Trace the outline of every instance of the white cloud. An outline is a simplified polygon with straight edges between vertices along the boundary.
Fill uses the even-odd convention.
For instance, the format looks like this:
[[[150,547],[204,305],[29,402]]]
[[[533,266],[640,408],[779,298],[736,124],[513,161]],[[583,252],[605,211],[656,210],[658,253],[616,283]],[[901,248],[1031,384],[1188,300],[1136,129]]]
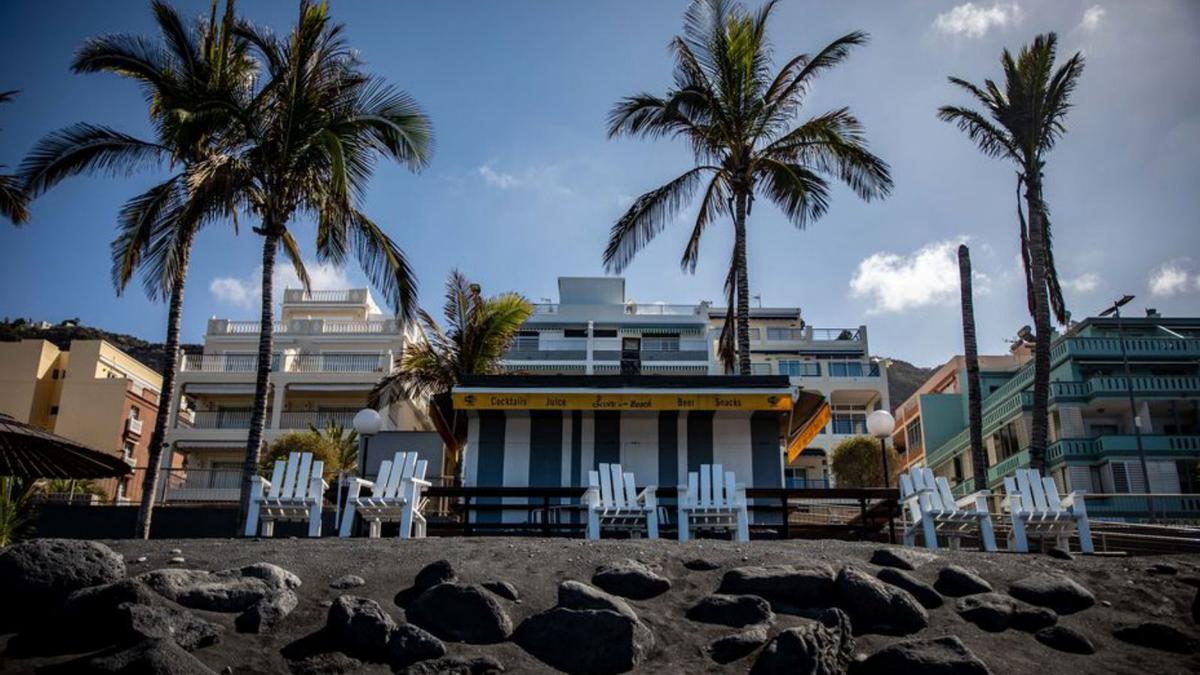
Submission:
[[[1088,272],[1080,275],[1074,278],[1062,280],[1061,285],[1065,288],[1080,293],[1087,293],[1093,291],[1098,287],[1100,279],[1097,274]]]
[[[482,165],[477,170],[478,174],[483,177],[486,183],[490,186],[505,190],[521,186],[521,181],[511,174],[503,172],[497,172],[489,165]]]
[[[908,256],[884,252],[874,254],[861,261],[850,282],[853,297],[867,298],[872,302],[869,313],[897,312],[924,306],[954,302],[960,293],[957,248],[963,239],[930,243]],[[985,294],[990,291],[990,278],[986,275],[975,271],[976,293]]]
[[[1079,25],[1079,27],[1086,31],[1095,31],[1099,26],[1106,13],[1105,9],[1099,5],[1093,5],[1086,10]]]
[[[258,310],[261,302],[261,286],[262,270],[261,265],[248,277],[217,277],[210,282],[209,289],[218,303],[245,310]],[[353,287],[343,269],[326,263],[317,263],[305,260],[305,266],[309,276],[312,290],[339,290]],[[302,284],[294,268],[287,259],[281,259],[275,268],[272,281],[275,298],[279,299],[286,288],[302,288]],[[378,314],[378,309],[371,298],[372,311]]]
[[[1161,297],[1173,295],[1186,290],[1189,284],[1189,274],[1179,263],[1174,261],[1165,263],[1152,273],[1149,280],[1149,288],[1152,295]]]
[[[1020,22],[1023,13],[1016,3],[996,3],[989,7],[968,2],[936,16],[933,22],[934,29],[946,35],[959,36],[970,38],[980,38],[993,28],[1003,28]]]

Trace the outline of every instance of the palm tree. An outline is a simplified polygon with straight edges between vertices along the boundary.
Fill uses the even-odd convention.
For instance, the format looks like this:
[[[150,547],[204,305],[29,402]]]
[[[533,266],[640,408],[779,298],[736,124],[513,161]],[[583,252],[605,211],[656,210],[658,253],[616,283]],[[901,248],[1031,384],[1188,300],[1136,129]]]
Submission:
[[[333,448],[336,449],[336,460],[339,473],[346,472],[353,472],[357,467],[359,438],[356,430],[349,429],[331,419],[323,429],[319,429],[313,425],[309,425],[310,432],[319,436]]]
[[[621,100],[608,115],[608,137],[626,134],[645,138],[682,137],[692,148],[698,166],[636,199],[611,230],[603,259],[608,272],[621,273],[631,262],[634,256],[674,219],[703,181],[707,181],[699,211],[680,264],[685,271],[695,271],[703,231],[719,216],[733,216],[734,248],[725,286],[728,310],[721,340],[721,354],[727,369],[732,369],[734,350],[732,326],[736,299],[736,351],[740,374],[750,374],[748,267],[746,257],[746,223],[757,194],[777,204],[800,230],[826,213],[830,197],[829,177],[840,179],[865,200],[887,196],[893,186],[887,163],[868,151],[862,126],[846,107],[834,110],[792,125],[816,76],[845,60],[853,47],[867,43],[867,34],[855,31],[835,40],[815,55],[802,54],[791,59],[772,77],[771,48],[765,32],[774,0],[752,14],[734,0],[694,0],[685,14],[683,33],[669,43],[675,62],[675,87],[661,97],[644,92]]]
[[[1018,166],[1017,195],[1025,199],[1024,210],[1018,201],[1021,250],[1026,279],[1027,303],[1035,323],[1034,382],[1030,458],[1032,468],[1042,470],[1047,437],[1051,337],[1051,311],[1059,324],[1066,324],[1068,316],[1053,256],[1049,210],[1043,197],[1044,157],[1066,132],[1065,119],[1071,107],[1070,98],[1083,71],[1084,59],[1078,52],[1055,70],[1057,37],[1053,32],[1037,37],[1014,58],[1006,48],[1000,58],[1005,77],[1004,90],[989,78],[981,87],[956,77],[950,77],[949,81],[967,91],[982,107],[983,111],[957,106],[942,106],[938,112],[939,119],[957,124],[986,156],[1011,160]]]
[[[157,44],[139,36],[108,35],[88,40],[76,54],[71,67],[75,73],[109,72],[131,79],[140,86],[147,100],[156,139],[149,142],[104,126],[80,123],[48,135],[37,144],[21,166],[21,176],[31,197],[41,194],[73,175],[126,173],[151,163],[169,165],[173,175],[127,202],[118,216],[118,234],[112,245],[112,280],[120,295],[140,268],[146,294],[168,302],[163,381],[149,447],[137,527],[138,536],[148,538],[178,361],[181,317],[189,260],[195,236],[205,225],[234,216],[239,200],[225,192],[226,174],[211,168],[229,163],[226,129],[231,121],[224,111],[205,109],[210,99],[246,100],[257,65],[248,57],[248,43],[234,34],[234,2],[229,0],[219,24],[214,0],[208,22],[189,26],[173,8],[159,0],[150,3],[162,39]],[[293,260],[302,278],[306,278],[298,255]]]
[[[287,228],[297,215],[311,215],[317,219],[316,246],[318,259],[340,265],[352,248],[368,277],[398,315],[409,316],[416,305],[416,281],[402,251],[357,205],[362,199],[377,157],[393,159],[415,171],[425,167],[432,151],[431,123],[412,98],[376,77],[364,74],[353,50],[344,42],[342,25],[331,23],[326,4],[302,0],[298,23],[286,40],[244,23],[238,32],[255,47],[264,68],[261,87],[245,107],[235,102],[213,101],[213,108],[233,110],[239,121],[240,152],[228,168],[230,192],[245,196],[246,207],[262,221],[253,231],[262,236],[262,300],[255,393],[243,471],[241,509],[245,510],[260,456],[273,348],[273,275],[276,253],[280,247],[297,258],[300,254]]]
[[[499,372],[499,362],[534,309],[526,299],[515,293],[506,293],[490,298],[483,297],[480,287],[455,270],[447,278],[443,315],[447,324],[444,331],[424,309],[417,312],[422,339],[406,347],[397,371],[380,382],[371,394],[369,405],[378,408],[401,400],[429,400],[431,415],[445,438],[453,439],[455,444],[449,454],[447,470],[453,475],[456,471],[460,448],[466,439],[466,422],[456,414],[448,395],[464,376]]]
[[[976,490],[987,489],[987,457],[983,446],[982,429],[982,401],[979,364],[973,305],[973,285],[971,265],[968,247],[964,243],[958,247],[958,257],[960,276],[961,305],[968,402],[969,433],[971,446],[973,475]]]
[[[15,176],[0,173],[0,212],[15,225],[27,223],[29,218],[28,205],[28,198]],[[16,90],[0,92],[0,103],[7,103],[18,93]],[[4,165],[0,165],[0,169],[7,167]]]

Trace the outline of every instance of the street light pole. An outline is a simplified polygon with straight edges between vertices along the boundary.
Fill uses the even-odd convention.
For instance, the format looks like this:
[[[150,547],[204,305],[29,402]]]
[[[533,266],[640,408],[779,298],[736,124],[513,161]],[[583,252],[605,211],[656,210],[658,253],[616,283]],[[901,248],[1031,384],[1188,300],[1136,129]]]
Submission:
[[[887,439],[895,429],[895,419],[888,411],[880,409],[873,412],[867,417],[867,423],[868,433],[879,438],[880,442],[884,488],[890,488],[890,470],[887,455]],[[895,544],[894,518],[889,518],[889,542]]]
[[[1155,508],[1150,485],[1150,480],[1142,436],[1142,420],[1138,411],[1133,388],[1132,375],[1125,342],[1120,308],[1135,298],[1131,295],[1125,295],[1100,315],[1102,316],[1113,315],[1115,319],[1123,366],[1124,375],[1126,382],[1126,391],[1133,421],[1136,446],[1143,477],[1144,488],[1149,516],[1149,522],[1153,523],[1155,519]]]

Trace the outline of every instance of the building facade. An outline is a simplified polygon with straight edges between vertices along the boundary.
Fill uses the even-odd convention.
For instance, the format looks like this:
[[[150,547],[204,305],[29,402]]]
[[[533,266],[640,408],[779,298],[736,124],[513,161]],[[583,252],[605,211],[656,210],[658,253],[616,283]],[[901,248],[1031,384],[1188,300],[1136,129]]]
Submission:
[[[639,375],[722,375],[725,371],[716,353],[726,311],[702,301],[694,304],[641,303],[626,296],[624,278],[559,277],[559,302],[537,304],[502,364],[507,373],[601,375],[622,373],[622,355],[635,357]],[[754,375],[785,375],[793,386],[823,395],[832,408],[818,435],[785,468],[785,483],[797,487],[829,487],[834,481],[829,469],[829,454],[840,440],[865,432],[866,414],[889,405],[885,370],[869,354],[866,328],[824,329],[806,326],[799,308],[755,308],[751,310],[751,356]]]
[[[351,429],[354,415],[367,405],[369,393],[382,377],[392,373],[410,336],[396,319],[378,314],[367,289],[313,290],[286,289],[278,321],[274,327],[274,347],[264,439],[269,443],[284,433],[325,427],[332,422]],[[172,403],[178,409],[189,411],[192,423],[172,428],[166,437],[174,456],[182,456],[186,471],[173,472],[164,482],[164,501],[228,501],[237,499],[255,387],[259,322],[212,318],[208,323],[202,353],[183,356]],[[421,403],[404,402],[382,411],[386,429],[404,431],[430,431]]]
[[[46,340],[23,340],[19,342],[0,343],[0,412],[43,429],[122,458],[133,467],[145,467],[148,460],[149,439],[157,413],[161,387],[160,374],[104,340],[75,340],[65,352]],[[141,497],[140,473],[125,478],[96,481],[106,500],[118,503],[137,502]],[[187,426],[189,421],[186,415],[179,419],[180,426]]]
[[[1144,318],[1121,318],[1124,340],[1119,339],[1117,319],[1092,317],[1071,327],[1053,342],[1048,446],[1045,455],[1045,467],[1063,489],[1089,492],[1088,511],[1096,517],[1135,519],[1147,517],[1146,500],[1138,495],[1146,490],[1164,496],[1156,500],[1156,517],[1196,518],[1200,509],[1200,412],[1200,319],[1166,318],[1152,314]],[[986,487],[1001,491],[1003,478],[1029,464],[1033,363],[1028,359],[1007,373],[996,372],[984,384],[983,431],[988,464]],[[973,484],[964,402],[960,418],[949,415],[934,420],[924,413],[925,465],[949,479],[958,495],[982,488]],[[1142,471],[1134,425],[1139,425],[1148,471]],[[1123,376],[1122,346],[1130,361],[1132,379]],[[1131,407],[1127,393],[1131,385],[1136,403]],[[947,440],[930,444],[931,434]]]

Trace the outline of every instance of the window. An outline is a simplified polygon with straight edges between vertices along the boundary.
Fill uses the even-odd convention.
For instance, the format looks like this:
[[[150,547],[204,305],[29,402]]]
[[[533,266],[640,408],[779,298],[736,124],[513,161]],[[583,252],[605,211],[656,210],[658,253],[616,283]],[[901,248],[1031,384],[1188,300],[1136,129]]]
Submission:
[[[767,362],[751,363],[751,374],[756,375],[767,375],[771,374],[771,364]]]
[[[50,416],[54,416],[58,415],[59,411],[59,406],[55,405],[51,405],[49,411]]]
[[[520,331],[514,342],[514,349],[520,351],[534,351],[538,350],[539,342],[539,333],[536,331]]]
[[[140,409],[136,406],[131,406],[128,415],[129,419],[136,420],[140,420]]]
[[[1115,435],[1119,434],[1119,427],[1115,424],[1089,424],[1090,435],[1094,437],[1096,436]]]
[[[795,328],[779,328],[767,327],[767,339],[770,341],[798,341],[803,340],[804,334],[803,329]]]
[[[864,375],[863,363],[855,361],[837,362],[829,362],[829,372],[832,377],[860,377]]]
[[[564,329],[564,338],[587,338],[587,333],[586,329]]]
[[[54,380],[58,380],[60,375],[60,370],[56,368],[52,370],[52,379]]]
[[[136,446],[134,442],[130,441],[125,441],[123,445],[123,458],[126,460],[130,460],[134,458],[134,454],[136,450]]]
[[[127,500],[129,480],[128,478],[121,478],[118,483],[117,488],[117,494],[116,496],[118,501],[122,501]]]
[[[999,430],[995,436],[995,444],[1000,453],[999,460],[1007,458],[1018,453],[1021,449],[1014,424],[1010,422]]]
[[[593,336],[597,338],[613,338],[617,337],[617,329],[593,329]]]
[[[912,423],[906,427],[906,436],[907,446],[910,452],[921,448],[923,443],[922,429],[919,420]]]
[[[866,419],[865,410],[862,412],[837,412],[836,409],[833,415],[833,433],[840,434],[866,434]]]
[[[1191,459],[1176,460],[1176,465],[1180,486],[1180,492],[1183,494],[1193,494],[1200,493],[1200,460]]]
[[[662,334],[664,335],[646,336],[642,338],[642,349],[646,351],[662,351],[677,352],[680,348],[680,340],[678,335]]]
[[[761,341],[761,329],[757,327],[753,327],[748,329],[749,339],[753,341]]]
[[[785,375],[797,377],[816,377],[820,376],[820,364],[815,361],[806,361],[793,359],[779,361],[779,373]]]
[[[1127,467],[1124,462],[1112,462],[1111,466],[1113,478],[1113,488],[1115,493],[1127,493],[1131,492],[1130,485],[1130,480]]]

